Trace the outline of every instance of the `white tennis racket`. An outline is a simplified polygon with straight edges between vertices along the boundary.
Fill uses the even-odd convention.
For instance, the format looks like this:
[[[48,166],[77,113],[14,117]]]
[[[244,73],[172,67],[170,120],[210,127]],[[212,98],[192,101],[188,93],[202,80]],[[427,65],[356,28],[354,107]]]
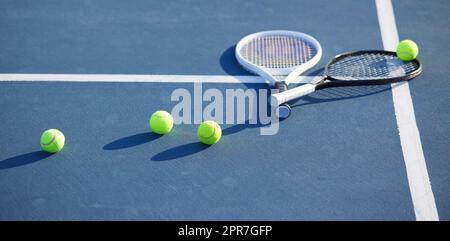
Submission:
[[[322,55],[322,49],[320,44],[316,39],[309,35],[303,33],[291,31],[264,31],[249,35],[240,40],[236,46],[235,53],[236,59],[244,69],[262,77],[281,92],[287,90],[287,85],[298,77],[298,76],[318,63]],[[286,118],[290,115],[291,109],[285,102],[277,108],[278,118]]]

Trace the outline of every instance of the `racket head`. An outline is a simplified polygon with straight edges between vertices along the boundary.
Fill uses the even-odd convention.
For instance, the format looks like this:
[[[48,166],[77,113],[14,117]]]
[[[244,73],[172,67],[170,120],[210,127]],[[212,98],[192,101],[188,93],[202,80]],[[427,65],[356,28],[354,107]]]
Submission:
[[[251,34],[241,39],[236,46],[235,53],[236,59],[243,68],[252,73],[259,75],[273,84],[281,80],[281,77],[289,75],[290,76],[299,75],[315,65],[320,59],[322,55],[322,49],[320,44],[316,39],[309,35],[304,33],[292,31],[278,30],[273,31],[265,31]]]
[[[422,63],[417,59],[410,61],[403,61],[398,58],[395,52],[378,50],[366,50],[364,51],[348,52],[336,56],[325,66],[325,79],[330,81],[321,86],[319,84],[317,89],[328,87],[343,86],[374,85],[385,84],[409,80],[419,75],[422,71]]]

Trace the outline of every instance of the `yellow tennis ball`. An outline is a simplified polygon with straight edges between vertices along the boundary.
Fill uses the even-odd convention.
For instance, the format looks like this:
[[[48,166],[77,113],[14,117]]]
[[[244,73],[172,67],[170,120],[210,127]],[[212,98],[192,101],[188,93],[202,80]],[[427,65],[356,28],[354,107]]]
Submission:
[[[170,113],[167,112],[162,110],[159,110],[152,114],[152,115],[149,121],[149,124],[153,132],[154,132],[158,134],[166,134],[170,132],[172,130],[173,126],[173,119]]]
[[[221,127],[215,122],[213,121],[203,121],[198,128],[198,138],[202,143],[210,145],[217,143],[220,140],[222,133]]]
[[[398,44],[396,52],[397,53],[397,57],[404,61],[410,61],[416,58],[419,52],[419,50],[417,44],[411,40],[403,40]]]
[[[64,134],[60,131],[56,129],[48,129],[42,133],[40,140],[40,144],[43,150],[50,153],[55,153],[60,151],[63,149],[65,142],[65,138]]]

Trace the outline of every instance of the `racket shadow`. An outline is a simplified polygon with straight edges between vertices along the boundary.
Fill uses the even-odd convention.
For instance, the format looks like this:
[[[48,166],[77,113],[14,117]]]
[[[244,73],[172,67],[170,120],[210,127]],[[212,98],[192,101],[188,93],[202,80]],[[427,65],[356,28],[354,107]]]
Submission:
[[[312,94],[289,102],[290,108],[295,108],[306,105],[329,102],[335,101],[339,101],[358,98],[365,97],[383,92],[390,89],[390,85],[371,85],[369,86],[362,86],[340,87],[320,90]],[[220,64],[224,72],[230,75],[252,75],[242,68],[236,59],[235,54],[235,49],[236,45],[233,45],[222,53],[220,60]],[[246,123],[234,125],[223,130],[223,135],[230,135],[241,131],[248,128],[259,128],[265,126],[261,124],[249,124],[247,120]],[[261,87],[270,91],[271,87],[265,84],[253,83],[242,83],[246,88],[261,89]],[[322,76],[324,71],[323,67],[319,69],[305,72],[302,76]],[[289,88],[294,88],[294,85],[290,85]]]
[[[346,100],[360,98],[381,93],[385,91],[390,90],[390,85],[373,85],[371,86],[359,86],[339,87],[327,89],[320,90],[310,95],[302,97],[296,100],[289,102],[291,108],[295,108],[307,105],[314,104]]]
[[[235,54],[235,44],[224,51],[220,57],[220,64],[224,72],[232,76],[256,76],[243,69],[236,59]],[[239,132],[246,129],[253,128],[260,128],[265,126],[269,126],[271,124],[262,124],[259,122],[255,124],[250,124],[248,119],[244,123],[236,124],[226,128],[222,129],[222,136],[231,135]],[[271,86],[270,86],[265,83],[243,83],[242,84],[245,88],[250,89],[254,89],[258,90],[262,89],[266,89],[268,94],[270,95]],[[313,71],[307,71],[310,72],[304,75],[306,76],[316,76],[323,72],[323,68]],[[269,112],[269,100],[270,96],[268,96],[266,101],[268,110]],[[284,122],[283,118],[280,122]],[[259,108],[259,102],[257,108]]]
[[[311,94],[289,102],[291,108],[295,108],[306,105],[336,101],[339,101],[364,97],[376,94],[389,90],[391,86],[386,84],[387,85],[377,85],[355,86],[337,87],[335,88],[323,89]],[[321,68],[311,72],[305,75],[307,76],[322,76],[324,72],[325,68]],[[291,85],[288,87],[293,88],[298,87]]]
[[[237,61],[235,55],[235,49],[236,45],[233,45],[224,51],[221,55],[219,59],[220,64],[223,71],[230,75],[235,76],[247,76],[251,75],[251,74],[242,68]]]

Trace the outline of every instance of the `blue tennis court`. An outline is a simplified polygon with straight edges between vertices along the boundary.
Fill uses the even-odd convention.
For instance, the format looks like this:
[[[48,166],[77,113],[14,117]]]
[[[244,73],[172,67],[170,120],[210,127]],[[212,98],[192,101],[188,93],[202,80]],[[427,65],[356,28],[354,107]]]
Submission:
[[[214,0],[178,1],[19,1],[0,0],[0,122],[4,125],[0,132],[0,220],[446,220],[450,219],[449,144],[450,123],[448,51],[442,51],[450,41],[449,18],[450,4],[446,1],[398,1],[383,0],[347,1],[300,1]],[[172,111],[180,101],[172,96],[180,90],[193,95],[200,85],[203,94],[212,89],[225,95],[230,90],[269,90],[263,79],[244,70],[235,59],[235,45],[245,35],[274,28],[308,33],[319,41],[323,49],[322,57],[318,64],[302,76],[292,87],[321,74],[326,63],[334,56],[343,52],[373,49],[390,50],[398,40],[413,39],[420,47],[419,57],[423,64],[423,73],[412,81],[390,85],[328,89],[311,94],[291,103],[292,115],[279,123],[279,131],[274,135],[260,135],[264,124],[240,123],[225,120],[237,111],[224,112],[221,141],[211,146],[202,145],[197,138],[198,119],[193,109],[188,123],[176,124],[170,134],[162,136],[151,132],[148,121],[152,113],[158,110]],[[65,134],[66,144],[61,153],[49,154],[42,151],[38,141],[41,133],[48,128],[57,128]],[[200,100],[200,107],[205,108],[209,102]],[[199,106],[194,96],[190,106]]]

